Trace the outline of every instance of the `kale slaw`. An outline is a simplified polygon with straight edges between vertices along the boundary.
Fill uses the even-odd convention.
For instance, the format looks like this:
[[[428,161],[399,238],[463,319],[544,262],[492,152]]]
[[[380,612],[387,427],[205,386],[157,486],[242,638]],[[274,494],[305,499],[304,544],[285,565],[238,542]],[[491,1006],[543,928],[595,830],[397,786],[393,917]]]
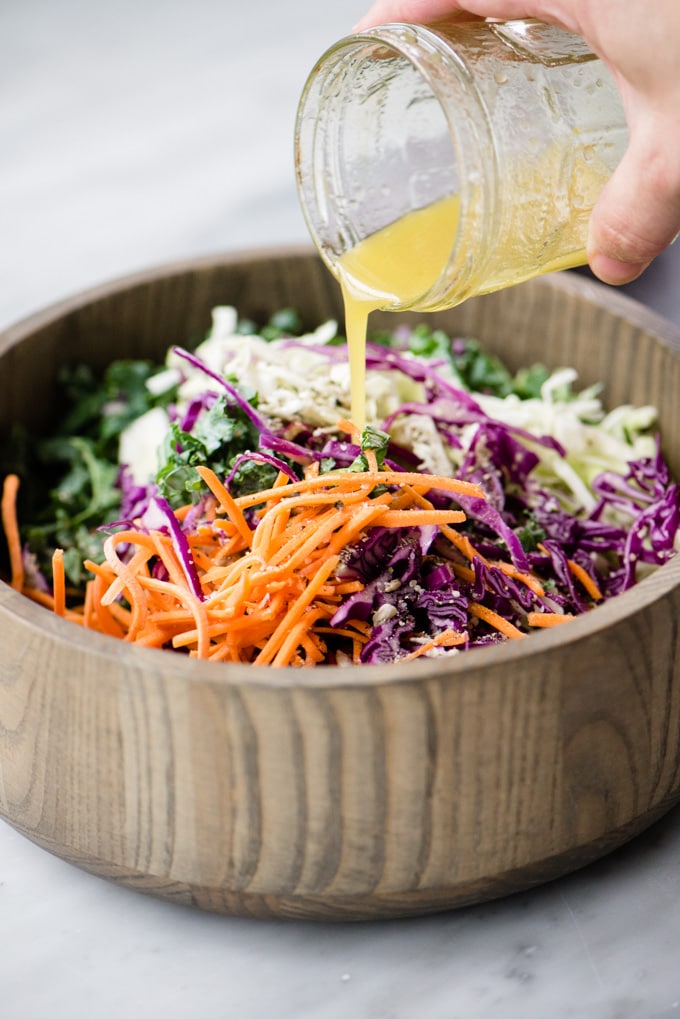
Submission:
[[[26,577],[35,590],[49,590],[48,565],[54,547],[64,547],[67,582],[76,597],[85,580],[84,559],[98,559],[107,534],[122,529],[159,527],[171,536],[179,557],[189,561],[186,534],[200,521],[209,494],[198,467],[209,467],[236,499],[271,487],[281,473],[293,483],[312,464],[319,473],[366,470],[368,451],[392,471],[419,472],[459,479],[482,487],[486,498],[430,492],[427,497],[436,511],[460,506],[468,518],[457,530],[463,540],[456,548],[436,527],[370,528],[343,555],[338,573],[354,589],[344,597],[324,629],[342,631],[352,624],[368,628],[367,638],[353,655],[346,638],[325,634],[326,661],[372,663],[398,660],[427,645],[427,654],[448,654],[530,632],[540,616],[570,618],[627,589],[677,551],[680,495],[662,455],[653,408],[620,407],[605,413],[597,386],[578,392],[575,371],[532,366],[514,375],[472,339],[452,338],[423,324],[373,336],[367,350],[367,428],[360,442],[339,424],[349,413],[349,383],[346,346],[332,321],[307,334],[293,311],[283,309],[262,329],[238,318],[234,308],[217,308],[209,335],[194,351],[171,349],[163,367],[140,361],[113,363],[99,387],[81,366],[63,380],[71,407],[55,436],[39,442],[18,433],[13,439],[14,461],[3,466],[23,476],[20,510]],[[39,462],[56,464],[49,504],[27,484]],[[464,642],[428,647],[438,633],[464,634]],[[196,595],[202,593],[200,576],[187,568]],[[506,621],[507,633],[488,621],[492,617]],[[178,522],[177,511],[188,504],[194,508]],[[255,530],[259,519],[251,512],[247,524]]]

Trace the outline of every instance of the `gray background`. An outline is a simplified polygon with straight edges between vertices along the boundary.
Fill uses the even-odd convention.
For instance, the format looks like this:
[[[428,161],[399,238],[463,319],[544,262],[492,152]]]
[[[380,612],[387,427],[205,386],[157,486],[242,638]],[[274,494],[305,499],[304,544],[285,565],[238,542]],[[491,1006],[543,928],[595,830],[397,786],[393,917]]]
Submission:
[[[549,1019],[659,1019],[680,1016],[680,814],[677,810],[629,846],[574,876],[501,902],[420,920],[345,927],[255,922],[210,916],[136,895],[85,874],[38,849],[0,822],[0,1019],[79,1019],[148,1016],[325,1019]],[[365,7],[361,0],[236,4],[229,0],[110,0],[0,0],[0,327],[85,287],[167,260],[225,250],[308,240],[292,180],[292,135],[296,102],[308,71],[327,44],[348,31]],[[680,324],[677,250],[672,250],[630,292]]]

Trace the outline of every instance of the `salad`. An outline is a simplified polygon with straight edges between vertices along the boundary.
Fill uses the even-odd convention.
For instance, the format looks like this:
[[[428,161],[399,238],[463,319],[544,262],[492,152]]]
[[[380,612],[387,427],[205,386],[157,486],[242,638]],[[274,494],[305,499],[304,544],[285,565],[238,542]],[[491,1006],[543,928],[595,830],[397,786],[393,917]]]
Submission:
[[[12,586],[79,624],[134,643],[221,661],[292,665],[377,663],[458,653],[564,623],[625,590],[672,557],[679,545],[680,493],[662,456],[654,408],[624,406],[605,412],[597,386],[578,391],[576,371],[533,366],[514,374],[472,339],[451,337],[424,324],[372,335],[367,348],[367,427],[359,435],[349,420],[349,368],[345,341],[332,320],[307,333],[294,310],[282,309],[263,328],[239,317],[234,308],[214,308],[211,331],[195,350],[172,348],[162,366],[139,360],[113,363],[100,381],[83,365],[62,373],[64,417],[48,439],[16,429],[4,452],[2,514]]]

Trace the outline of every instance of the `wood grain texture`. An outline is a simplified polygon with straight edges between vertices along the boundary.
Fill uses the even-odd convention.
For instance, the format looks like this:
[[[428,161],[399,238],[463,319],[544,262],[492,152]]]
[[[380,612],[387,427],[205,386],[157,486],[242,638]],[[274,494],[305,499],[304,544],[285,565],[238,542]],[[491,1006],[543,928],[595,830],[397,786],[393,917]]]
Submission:
[[[146,892],[221,912],[255,915],[347,919],[414,914],[474,902],[527,887],[579,867],[636,834],[680,799],[680,559],[628,593],[559,629],[454,658],[357,669],[277,670],[219,665],[125,645],[65,623],[0,584],[0,815],[38,844],[83,868]],[[217,303],[234,303],[245,316],[261,317],[284,305],[297,305],[310,326],[341,311],[336,285],[315,256],[305,250],[203,259],[150,272],[94,291],[34,317],[0,336],[0,435],[16,420],[49,421],[58,366],[84,359],[101,368],[113,355],[161,357],[169,344],[204,334]],[[455,333],[477,336],[516,367],[539,360],[578,367],[583,384],[606,379],[605,402],[653,403],[659,406],[664,445],[674,472],[680,476],[680,339],[671,325],[599,285],[568,273],[481,298],[429,319]]]

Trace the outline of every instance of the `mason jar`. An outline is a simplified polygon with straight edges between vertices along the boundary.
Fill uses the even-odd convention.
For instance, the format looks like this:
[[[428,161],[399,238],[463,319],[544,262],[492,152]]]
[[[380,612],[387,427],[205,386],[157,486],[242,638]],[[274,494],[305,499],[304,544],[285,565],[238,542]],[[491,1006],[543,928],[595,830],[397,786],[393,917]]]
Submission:
[[[621,101],[610,71],[577,36],[533,20],[499,22],[469,21],[435,25],[388,24],[339,40],[322,56],[308,77],[299,104],[295,133],[296,178],[302,209],[314,242],[328,267],[350,291],[367,296],[376,307],[428,311],[452,306],[473,295],[492,291],[549,271],[584,264],[589,215],[602,188],[622,157],[628,137]],[[424,210],[442,201],[444,243],[431,279],[418,283],[418,291],[365,282],[350,256],[362,242],[418,210]],[[455,216],[446,201],[456,200]]]

